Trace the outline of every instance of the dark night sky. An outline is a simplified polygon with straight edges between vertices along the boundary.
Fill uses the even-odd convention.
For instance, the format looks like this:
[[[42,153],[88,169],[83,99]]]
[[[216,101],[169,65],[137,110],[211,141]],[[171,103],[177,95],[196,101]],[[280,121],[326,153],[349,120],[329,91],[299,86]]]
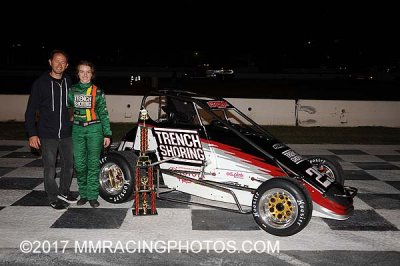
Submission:
[[[126,6],[107,4],[95,7],[103,11],[95,11],[92,5],[66,3],[60,8],[54,7],[50,13],[33,6],[38,12],[32,13],[29,6],[20,11],[18,18],[25,22],[18,26],[15,22],[15,18],[2,18],[0,22],[8,26],[4,28],[0,59],[2,66],[8,54],[15,50],[9,49],[12,45],[21,44],[20,51],[33,56],[23,55],[16,64],[26,61],[28,65],[45,62],[49,50],[56,48],[63,48],[70,54],[72,62],[84,58],[92,60],[98,65],[111,66],[146,66],[150,65],[171,66],[207,62],[226,64],[258,64],[267,70],[276,67],[317,67],[323,65],[351,65],[359,68],[374,65],[392,65],[400,62],[399,43],[396,26],[397,9],[384,3],[370,4],[363,2],[349,4],[345,2],[287,3],[273,5],[267,2],[256,5],[249,1],[236,3],[225,1],[212,2],[204,1],[169,1],[165,3],[152,2],[145,6],[132,3]]]

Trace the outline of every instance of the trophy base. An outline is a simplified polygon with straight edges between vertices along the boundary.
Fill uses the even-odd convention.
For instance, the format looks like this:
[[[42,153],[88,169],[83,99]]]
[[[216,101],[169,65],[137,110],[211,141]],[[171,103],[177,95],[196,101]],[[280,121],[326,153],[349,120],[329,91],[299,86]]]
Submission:
[[[156,209],[155,213],[151,213],[151,209],[147,209],[147,213],[144,213],[143,209],[140,209],[138,213],[138,215],[136,215],[136,212],[134,208],[132,210],[133,216],[145,216],[154,215],[158,215],[157,211]]]

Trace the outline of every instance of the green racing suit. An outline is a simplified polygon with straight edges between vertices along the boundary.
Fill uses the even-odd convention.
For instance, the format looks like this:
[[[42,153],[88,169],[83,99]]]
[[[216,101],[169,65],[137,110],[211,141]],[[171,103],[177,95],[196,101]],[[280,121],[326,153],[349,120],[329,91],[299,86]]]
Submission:
[[[68,96],[68,106],[73,107],[73,120],[72,138],[73,144],[74,164],[76,173],[80,196],[82,198],[90,200],[97,200],[99,193],[99,175],[100,169],[99,160],[103,147],[104,136],[111,138],[112,133],[110,127],[109,117],[105,99],[104,92],[91,82],[86,84],[79,83],[72,86],[69,91]]]

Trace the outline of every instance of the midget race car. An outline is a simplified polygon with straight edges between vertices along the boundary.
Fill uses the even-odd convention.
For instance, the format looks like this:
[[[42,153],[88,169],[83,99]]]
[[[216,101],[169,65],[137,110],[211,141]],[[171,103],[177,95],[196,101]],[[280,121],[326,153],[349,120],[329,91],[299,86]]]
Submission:
[[[224,98],[206,96],[186,91],[170,90],[162,90],[152,92],[144,96],[140,108],[148,113],[148,119],[144,121],[139,114],[137,125],[127,132],[119,144],[101,158],[100,187],[100,196],[105,200],[112,203],[120,203],[130,200],[135,189],[136,174],[135,169],[140,150],[142,126],[146,127],[149,154],[151,161],[157,168],[157,187],[161,181],[163,186],[173,191],[179,191],[215,202],[227,203],[235,208],[219,208],[246,214],[251,214],[260,228],[271,234],[279,236],[289,236],[300,232],[308,223],[312,216],[341,220],[348,219],[353,211],[353,199],[357,192],[356,188],[344,186],[344,174],[340,165],[334,160],[321,156],[314,156],[305,158],[270,134],[267,130],[248,117]],[[161,197],[157,190],[157,197]]]

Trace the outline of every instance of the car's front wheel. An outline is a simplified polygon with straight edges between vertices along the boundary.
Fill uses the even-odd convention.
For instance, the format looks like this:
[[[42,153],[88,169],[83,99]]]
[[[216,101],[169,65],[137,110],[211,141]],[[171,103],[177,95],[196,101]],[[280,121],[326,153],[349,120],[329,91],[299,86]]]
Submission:
[[[317,167],[320,172],[325,174],[329,177],[331,182],[335,181],[343,186],[345,181],[345,178],[343,169],[339,163],[335,160],[329,158],[325,156],[311,156],[306,159],[310,162],[310,163]]]
[[[132,152],[119,152],[115,151],[107,154],[100,159],[100,171],[99,180],[100,184],[99,195],[105,200],[111,203],[121,203],[127,201],[132,195],[135,182],[135,175],[134,171],[136,164],[137,156]]]
[[[252,204],[252,214],[257,224],[265,231],[271,234],[279,236],[289,236],[300,232],[308,223],[312,215],[312,201],[304,186],[299,183],[295,180],[287,178],[273,178],[266,181],[258,187],[253,197]]]

